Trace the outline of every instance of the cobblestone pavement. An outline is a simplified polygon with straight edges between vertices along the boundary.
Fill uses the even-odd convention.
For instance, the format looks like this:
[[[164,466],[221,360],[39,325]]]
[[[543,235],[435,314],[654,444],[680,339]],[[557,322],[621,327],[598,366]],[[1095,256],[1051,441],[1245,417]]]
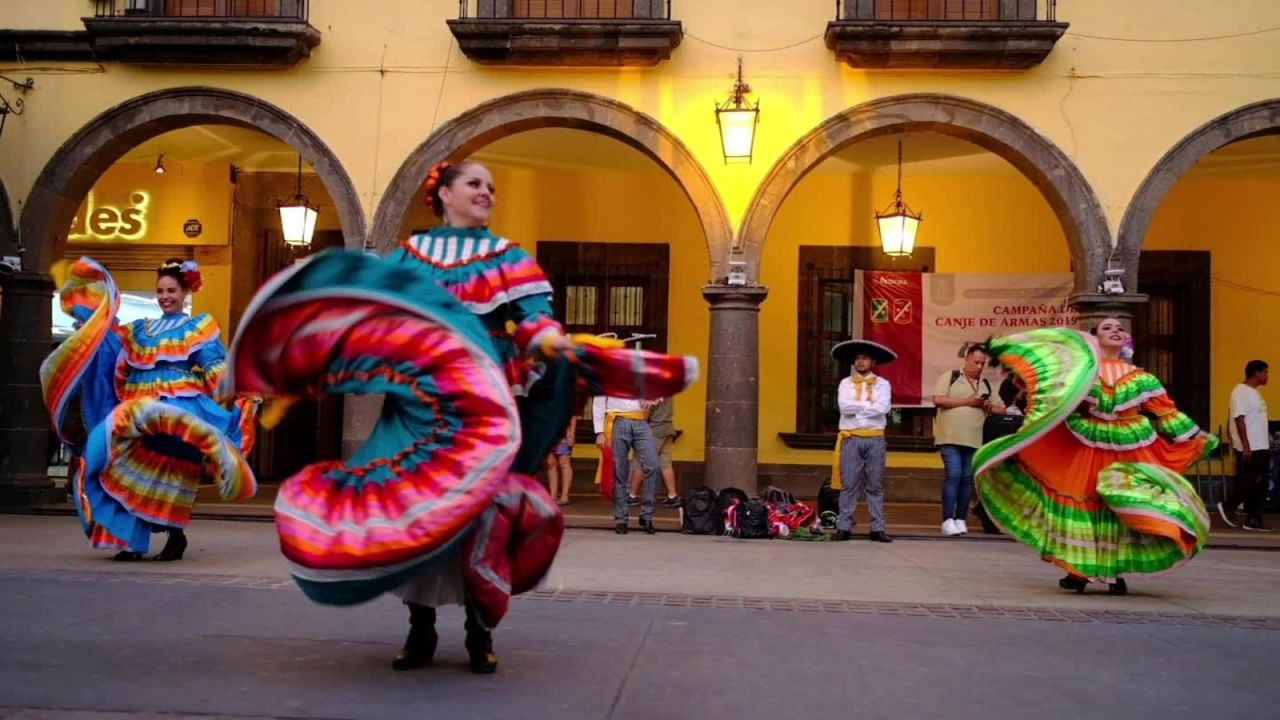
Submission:
[[[1114,598],[1098,587],[1080,596],[1056,588],[1059,572],[1014,543],[948,541],[805,543],[735,541],[718,538],[571,531],[544,586],[516,600],[495,636],[502,665],[496,678],[467,673],[459,608],[442,609],[437,667],[411,673],[392,673],[387,663],[406,631],[406,612],[389,596],[355,608],[322,607],[306,600],[286,573],[270,524],[217,521],[194,522],[188,555],[181,563],[112,563],[109,554],[89,549],[73,518],[0,516],[0,593],[6,611],[0,629],[0,720],[209,718],[342,720],[433,717],[498,718],[742,719],[842,715],[873,718],[1073,720],[1105,709],[1132,719],[1183,717],[1254,718],[1273,715],[1273,665],[1280,648],[1280,556],[1272,552],[1209,550],[1168,576],[1131,578],[1131,596]]]

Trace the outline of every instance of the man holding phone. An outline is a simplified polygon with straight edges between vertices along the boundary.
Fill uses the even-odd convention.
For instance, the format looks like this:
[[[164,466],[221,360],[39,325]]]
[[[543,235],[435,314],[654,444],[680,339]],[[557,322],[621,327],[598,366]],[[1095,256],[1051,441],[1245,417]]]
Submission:
[[[939,447],[944,467],[944,481],[942,497],[942,533],[946,537],[967,534],[966,518],[973,492],[973,456],[982,443],[984,423],[988,414],[1003,414],[1006,408],[993,397],[991,384],[981,376],[989,357],[984,345],[972,344],[962,350],[963,363],[961,369],[943,373],[936,384],[932,400],[938,411],[934,427],[935,444]]]

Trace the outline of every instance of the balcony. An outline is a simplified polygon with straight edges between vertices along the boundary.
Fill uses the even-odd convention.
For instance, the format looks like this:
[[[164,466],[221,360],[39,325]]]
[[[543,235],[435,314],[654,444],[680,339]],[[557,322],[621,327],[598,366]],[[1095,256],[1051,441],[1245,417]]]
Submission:
[[[628,66],[649,67],[669,58],[683,38],[682,23],[671,20],[671,0],[459,0],[459,18],[448,23],[463,53],[473,61],[484,64],[538,66]]]
[[[95,16],[82,19],[98,58],[134,63],[158,64],[292,65],[307,57],[320,41],[320,32],[308,23],[308,0],[96,0]]]
[[[1039,64],[1045,59],[1069,25],[1056,21],[1056,0],[837,0],[837,18],[828,24],[825,36],[827,47],[835,52],[839,60],[854,68],[1024,70]]]

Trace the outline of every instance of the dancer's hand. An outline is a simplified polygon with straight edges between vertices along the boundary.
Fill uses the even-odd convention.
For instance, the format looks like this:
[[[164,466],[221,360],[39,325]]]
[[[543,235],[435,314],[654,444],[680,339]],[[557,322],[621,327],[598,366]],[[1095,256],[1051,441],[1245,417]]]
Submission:
[[[597,433],[595,443],[599,448],[604,449],[606,446],[605,434],[601,433]]]
[[[541,341],[540,346],[540,350],[545,357],[552,358],[559,357],[574,350],[576,346],[568,336],[561,333],[554,333]]]

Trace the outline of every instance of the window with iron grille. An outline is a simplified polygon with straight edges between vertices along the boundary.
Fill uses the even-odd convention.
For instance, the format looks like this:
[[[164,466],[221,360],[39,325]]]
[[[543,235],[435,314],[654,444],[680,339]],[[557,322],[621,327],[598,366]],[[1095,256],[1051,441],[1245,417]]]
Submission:
[[[568,285],[565,290],[565,306],[563,323],[568,326],[580,327],[597,325],[599,296],[598,287],[591,285]]]
[[[876,247],[833,247],[801,246],[800,253],[798,348],[796,383],[797,410],[796,429],[800,434],[824,434],[837,432],[840,415],[837,404],[837,391],[840,381],[852,371],[848,364],[838,363],[830,356],[835,345],[850,338],[854,329],[854,274],[856,270],[930,271],[933,266],[934,249],[918,247],[911,258],[889,259]],[[892,446],[905,443],[931,448],[933,408],[894,408],[886,433]]]
[[[537,244],[537,259],[553,286],[553,306],[556,317],[569,333],[603,334],[610,331],[623,339],[635,334],[654,335],[654,339],[643,341],[644,349],[663,351],[667,350],[668,324],[669,249],[667,244],[623,244],[543,241]],[[589,405],[578,426],[579,439],[588,442],[592,432]]]
[[[667,334],[667,305],[669,248],[667,244],[625,244],[544,241],[537,244],[538,261],[554,287],[553,300],[556,316],[569,332],[599,334],[613,331],[623,338],[636,334],[652,334],[658,337],[644,342],[645,349],[665,350]]]

